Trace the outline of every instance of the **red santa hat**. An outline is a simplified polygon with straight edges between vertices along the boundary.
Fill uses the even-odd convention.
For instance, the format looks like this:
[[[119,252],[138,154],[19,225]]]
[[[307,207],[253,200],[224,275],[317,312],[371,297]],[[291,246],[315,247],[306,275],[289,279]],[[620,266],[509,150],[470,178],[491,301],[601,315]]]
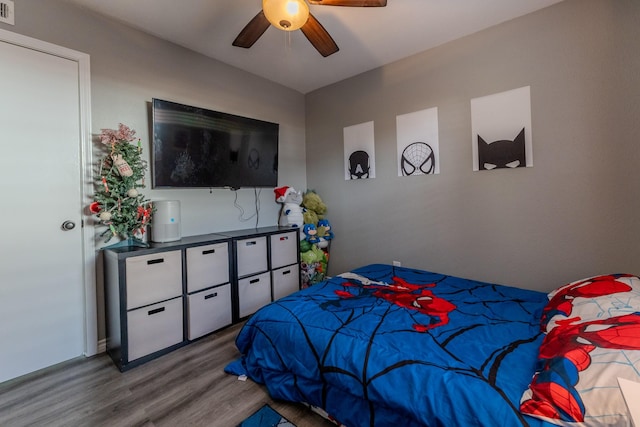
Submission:
[[[274,191],[276,199],[276,202],[284,202],[285,199],[288,194],[292,191],[290,187],[286,186],[282,186],[284,187],[275,188]]]

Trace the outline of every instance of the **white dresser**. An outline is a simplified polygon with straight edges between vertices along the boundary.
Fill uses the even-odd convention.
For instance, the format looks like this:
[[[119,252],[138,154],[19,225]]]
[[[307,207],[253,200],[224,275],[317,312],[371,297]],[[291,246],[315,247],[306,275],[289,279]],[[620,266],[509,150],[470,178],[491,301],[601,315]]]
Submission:
[[[165,243],[151,243],[149,248],[133,247],[116,247],[103,249],[104,257],[107,351],[121,371],[137,366],[227,326],[239,322],[265,305],[300,289],[298,230],[284,227],[263,227],[261,228],[185,237],[178,241]]]

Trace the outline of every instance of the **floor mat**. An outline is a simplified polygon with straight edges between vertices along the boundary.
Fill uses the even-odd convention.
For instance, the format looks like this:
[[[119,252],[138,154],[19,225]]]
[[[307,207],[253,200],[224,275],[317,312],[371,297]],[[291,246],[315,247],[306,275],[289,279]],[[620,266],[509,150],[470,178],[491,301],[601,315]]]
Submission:
[[[267,404],[266,404],[242,422],[237,427],[297,427],[281,415]]]

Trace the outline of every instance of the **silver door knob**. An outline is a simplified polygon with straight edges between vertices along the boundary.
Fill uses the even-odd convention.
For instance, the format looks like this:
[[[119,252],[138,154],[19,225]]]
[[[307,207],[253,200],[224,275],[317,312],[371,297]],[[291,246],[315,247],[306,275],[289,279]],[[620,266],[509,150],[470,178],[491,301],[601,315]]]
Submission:
[[[73,221],[67,220],[62,223],[61,227],[64,231],[68,231],[74,229],[76,225]]]

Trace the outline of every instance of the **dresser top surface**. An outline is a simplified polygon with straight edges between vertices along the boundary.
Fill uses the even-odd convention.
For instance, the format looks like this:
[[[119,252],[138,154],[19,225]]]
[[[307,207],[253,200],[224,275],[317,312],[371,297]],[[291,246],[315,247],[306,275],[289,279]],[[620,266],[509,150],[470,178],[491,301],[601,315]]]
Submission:
[[[115,253],[120,257],[136,256],[161,252],[172,250],[179,250],[188,247],[196,246],[228,241],[234,238],[249,238],[261,235],[265,235],[296,231],[298,228],[275,226],[269,226],[247,229],[226,231],[215,233],[190,236],[186,236],[176,241],[160,243],[156,242],[149,242],[148,247],[138,246],[108,246],[103,248],[104,251]]]

